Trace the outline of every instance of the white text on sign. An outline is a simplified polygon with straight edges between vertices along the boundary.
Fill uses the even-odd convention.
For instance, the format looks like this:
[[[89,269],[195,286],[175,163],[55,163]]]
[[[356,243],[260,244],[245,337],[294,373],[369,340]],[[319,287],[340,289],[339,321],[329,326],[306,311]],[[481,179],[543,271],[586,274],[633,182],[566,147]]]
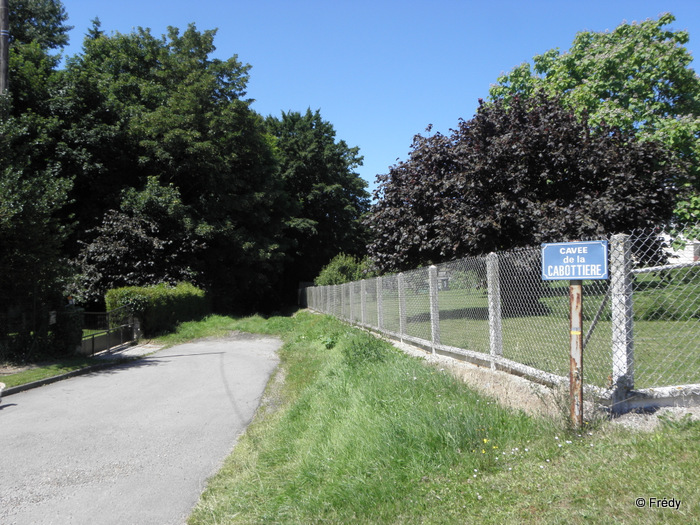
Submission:
[[[573,279],[577,279],[601,275],[603,271],[602,265],[598,264],[567,264],[563,265],[548,265],[547,270],[547,274],[551,277],[564,277]],[[565,260],[564,262],[570,262]]]

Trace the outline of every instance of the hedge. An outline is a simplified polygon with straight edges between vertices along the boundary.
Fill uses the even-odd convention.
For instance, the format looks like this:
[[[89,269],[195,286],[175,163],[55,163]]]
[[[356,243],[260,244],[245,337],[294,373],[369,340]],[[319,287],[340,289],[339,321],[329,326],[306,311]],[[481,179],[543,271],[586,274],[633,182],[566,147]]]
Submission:
[[[152,336],[172,330],[179,323],[203,318],[211,312],[211,304],[204,291],[189,283],[180,283],[174,287],[163,284],[145,287],[125,287],[109,290],[105,295],[105,300],[107,312],[127,305],[131,314],[140,319],[142,332],[146,336]]]

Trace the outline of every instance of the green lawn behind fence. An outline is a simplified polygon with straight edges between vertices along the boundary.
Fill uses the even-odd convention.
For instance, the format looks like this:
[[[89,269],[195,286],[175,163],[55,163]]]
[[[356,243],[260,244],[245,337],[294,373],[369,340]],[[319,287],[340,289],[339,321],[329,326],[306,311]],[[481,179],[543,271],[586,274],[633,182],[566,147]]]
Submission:
[[[636,275],[634,279],[634,354],[635,388],[641,388],[700,383],[700,266]],[[568,281],[543,282],[539,305],[523,305],[523,312],[531,311],[532,315],[505,316],[502,320],[503,357],[553,374],[565,376],[569,374],[569,314]],[[441,290],[438,294],[440,317],[440,344],[489,354],[488,297],[484,288]],[[607,282],[585,281],[584,286],[584,336],[591,330],[584,352],[584,374],[588,383],[601,387],[609,387],[612,377],[612,340],[611,305]],[[407,289],[405,299],[407,323],[406,335],[430,341],[432,337],[429,297],[425,290]],[[398,292],[385,292],[382,298],[383,330],[400,333]],[[365,323],[375,327],[378,323],[376,296],[371,295],[365,306]],[[353,305],[353,319],[361,321],[360,303]],[[349,303],[344,314],[349,315]]]

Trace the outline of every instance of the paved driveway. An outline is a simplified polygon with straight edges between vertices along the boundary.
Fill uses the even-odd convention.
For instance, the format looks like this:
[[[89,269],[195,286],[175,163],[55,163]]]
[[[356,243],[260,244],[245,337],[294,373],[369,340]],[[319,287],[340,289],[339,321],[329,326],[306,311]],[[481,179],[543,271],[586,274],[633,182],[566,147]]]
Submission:
[[[205,486],[207,479],[217,471],[259,406],[264,388],[278,363],[276,352],[282,343],[275,338],[237,335],[226,339],[190,343],[164,350],[136,362],[70,379],[3,398],[0,407],[0,524],[173,525],[184,523]]]

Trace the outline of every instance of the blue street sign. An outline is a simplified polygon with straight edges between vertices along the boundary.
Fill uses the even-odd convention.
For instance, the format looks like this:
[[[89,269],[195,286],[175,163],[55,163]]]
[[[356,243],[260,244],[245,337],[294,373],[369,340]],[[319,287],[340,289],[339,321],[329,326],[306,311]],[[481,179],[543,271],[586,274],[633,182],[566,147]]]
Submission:
[[[608,241],[587,241],[585,242],[550,243],[542,243],[542,280],[595,280],[608,279]]]

